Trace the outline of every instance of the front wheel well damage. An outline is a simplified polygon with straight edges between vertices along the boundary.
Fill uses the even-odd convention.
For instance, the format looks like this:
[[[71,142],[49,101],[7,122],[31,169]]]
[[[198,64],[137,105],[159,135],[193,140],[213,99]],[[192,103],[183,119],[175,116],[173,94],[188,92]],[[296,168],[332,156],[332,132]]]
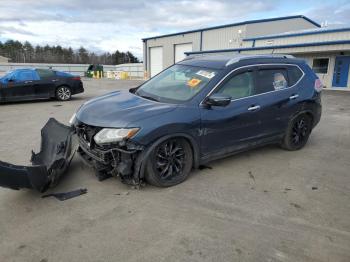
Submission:
[[[186,134],[179,133],[177,134],[167,135],[159,138],[149,145],[147,147],[141,154],[135,164],[134,177],[140,180],[140,182],[144,181],[146,164],[147,160],[154,148],[163,142],[169,139],[176,138],[180,138],[185,139],[187,143],[188,142],[190,146],[192,151],[193,159],[192,167],[194,168],[198,168],[199,164],[199,147],[193,138]]]

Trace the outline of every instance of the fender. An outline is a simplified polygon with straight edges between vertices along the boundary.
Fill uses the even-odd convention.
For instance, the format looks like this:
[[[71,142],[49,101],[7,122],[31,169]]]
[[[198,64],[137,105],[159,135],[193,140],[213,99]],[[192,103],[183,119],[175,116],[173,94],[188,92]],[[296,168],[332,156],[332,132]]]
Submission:
[[[140,180],[144,178],[145,169],[146,165],[146,162],[149,156],[155,147],[157,146],[168,139],[178,137],[184,138],[188,140],[192,149],[193,155],[193,168],[198,168],[199,164],[200,155],[200,151],[198,143],[196,142],[194,138],[187,134],[183,133],[175,133],[173,134],[164,136],[160,138],[151,144],[143,151],[141,153],[137,158],[135,163],[134,174],[134,180],[136,184],[140,184]]]
[[[313,127],[315,125],[314,121],[315,119],[314,112],[310,109],[305,109],[303,104],[303,108],[299,111],[298,111],[289,118],[289,123],[299,116],[299,115],[303,114],[307,114],[311,116],[312,118]]]

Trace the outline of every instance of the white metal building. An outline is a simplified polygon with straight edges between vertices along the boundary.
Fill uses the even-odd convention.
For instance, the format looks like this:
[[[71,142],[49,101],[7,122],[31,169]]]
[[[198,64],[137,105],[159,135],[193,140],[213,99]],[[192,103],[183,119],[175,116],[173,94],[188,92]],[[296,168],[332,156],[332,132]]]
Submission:
[[[326,87],[331,88],[350,88],[349,69],[350,71],[350,28],[339,28],[335,29],[323,28],[318,24],[305,16],[292,16],[251,21],[221,26],[201,29],[173,34],[143,39],[144,45],[144,61],[145,69],[149,76],[153,76],[165,68],[181,60],[188,54],[232,53],[259,54],[278,53],[289,54],[306,59],[309,64],[322,80]]]
[[[238,23],[200,29],[153,37],[143,39],[144,47],[144,61],[145,69],[149,76],[153,76],[165,68],[181,60],[185,57],[185,52],[198,51],[204,51],[220,49],[228,49],[241,48],[244,44],[243,39],[291,31],[317,28],[321,27],[316,23],[305,16],[290,16],[285,17],[248,21]]]

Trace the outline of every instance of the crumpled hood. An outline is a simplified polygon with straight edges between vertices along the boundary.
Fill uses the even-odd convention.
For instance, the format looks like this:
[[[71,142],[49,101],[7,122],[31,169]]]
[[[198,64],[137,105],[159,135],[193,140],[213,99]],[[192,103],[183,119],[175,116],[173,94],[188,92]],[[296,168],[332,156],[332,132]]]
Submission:
[[[130,123],[137,124],[137,120],[144,120],[148,118],[174,110],[177,106],[173,104],[160,103],[142,98],[133,94],[128,91],[116,91],[94,99],[90,100],[82,105],[82,107],[78,110],[76,117],[79,121],[92,126],[107,127],[127,127]]]

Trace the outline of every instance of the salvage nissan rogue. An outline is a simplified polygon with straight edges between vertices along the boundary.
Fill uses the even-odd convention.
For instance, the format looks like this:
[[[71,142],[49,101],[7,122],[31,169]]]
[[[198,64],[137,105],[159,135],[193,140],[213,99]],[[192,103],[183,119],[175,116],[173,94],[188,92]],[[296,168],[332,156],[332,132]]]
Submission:
[[[321,81],[304,61],[289,56],[279,55],[249,56],[212,56],[191,56],[165,70],[140,86],[127,91],[116,91],[91,100],[83,104],[70,121],[71,127],[62,133],[76,136],[79,145],[78,152],[84,161],[95,169],[100,181],[110,176],[118,176],[127,184],[139,185],[144,181],[156,186],[165,187],[181,183],[189,176],[191,169],[213,160],[256,147],[268,144],[279,144],[283,148],[289,150],[298,150],[305,146],[312,130],[321,118]],[[72,153],[67,153],[68,147],[73,150],[72,139],[66,140],[55,141],[61,145],[62,167],[66,168]],[[51,160],[47,176],[58,169]],[[0,178],[0,185],[10,187],[5,180]],[[53,183],[49,177],[45,183]],[[51,155],[51,159],[59,159]]]

